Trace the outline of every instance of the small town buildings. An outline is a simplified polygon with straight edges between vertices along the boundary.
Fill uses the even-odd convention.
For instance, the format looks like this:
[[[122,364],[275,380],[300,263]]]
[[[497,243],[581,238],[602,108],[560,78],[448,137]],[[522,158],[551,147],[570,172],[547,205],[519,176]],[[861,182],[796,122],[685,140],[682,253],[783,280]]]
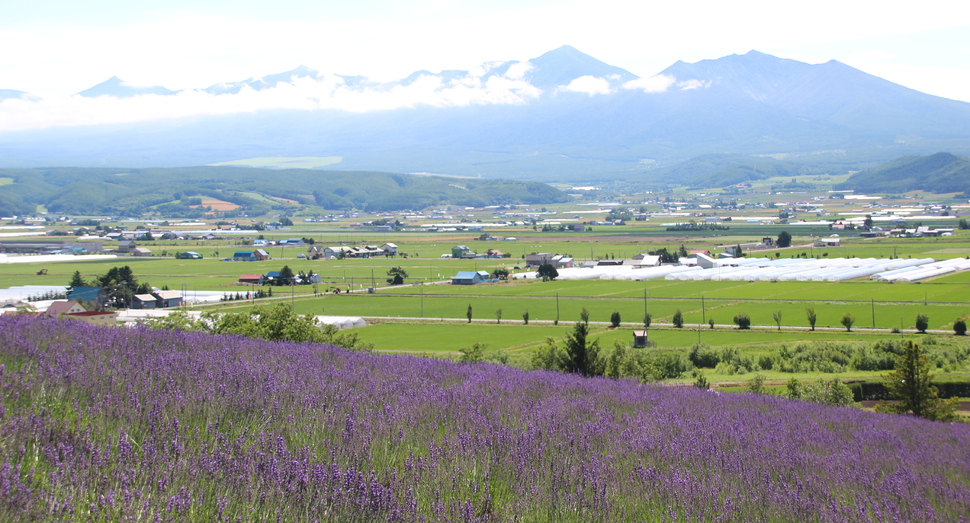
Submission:
[[[386,255],[393,256],[397,256],[398,247],[395,243],[386,243],[380,247]]]
[[[325,249],[321,246],[315,245],[311,245],[308,249],[307,254],[307,258],[312,259],[318,259],[325,256],[324,251]]]
[[[258,261],[253,251],[236,251],[233,255],[233,261]]]
[[[461,271],[452,277],[452,285],[471,285],[487,281],[490,277],[487,271],[481,270],[483,271]]]
[[[152,255],[152,251],[150,249],[142,247],[135,247],[129,251],[129,254],[133,256],[145,257],[149,257]]]
[[[128,240],[122,240],[118,242],[116,250],[122,253],[128,253],[137,247],[134,241]]]

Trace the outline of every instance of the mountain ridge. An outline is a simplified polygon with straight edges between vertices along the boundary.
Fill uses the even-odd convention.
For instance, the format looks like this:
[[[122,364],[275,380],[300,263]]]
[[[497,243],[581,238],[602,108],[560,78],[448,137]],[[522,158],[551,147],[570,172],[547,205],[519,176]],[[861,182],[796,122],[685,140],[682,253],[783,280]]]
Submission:
[[[403,89],[427,76],[432,80],[413,86],[408,103],[377,110],[347,111],[336,105],[312,109],[266,109],[250,112],[135,123],[0,133],[0,166],[93,165],[168,166],[209,164],[259,156],[341,156],[340,169],[421,172],[534,180],[649,179],[646,165],[671,165],[703,154],[774,155],[805,162],[822,161],[855,169],[901,156],[928,154],[941,150],[970,155],[970,104],[928,95],[886,81],[833,60],[820,64],[808,64],[755,51],[691,63],[678,61],[654,77],[642,78],[591,57],[568,45],[529,60],[489,62],[471,71],[417,71],[400,81],[379,84],[361,76],[326,75],[304,66],[286,72],[217,85],[223,90],[250,88],[265,90],[299,78],[338,84],[341,92],[364,92],[374,96]]]

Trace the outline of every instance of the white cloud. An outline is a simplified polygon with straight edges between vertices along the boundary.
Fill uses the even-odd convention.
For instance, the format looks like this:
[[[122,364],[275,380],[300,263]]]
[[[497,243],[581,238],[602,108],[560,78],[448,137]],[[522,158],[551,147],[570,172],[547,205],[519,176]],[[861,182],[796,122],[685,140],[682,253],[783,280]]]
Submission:
[[[670,75],[659,74],[650,77],[640,78],[626,82],[623,87],[627,89],[640,89],[648,93],[652,93],[665,92],[669,87],[675,83],[676,79]]]
[[[575,79],[568,85],[560,87],[559,90],[570,92],[576,92],[585,93],[591,96],[598,94],[608,94],[612,91],[608,81],[602,78],[598,78],[587,75]]]
[[[527,72],[528,72],[534,67],[529,61],[525,61],[514,64],[507,69],[506,75],[508,78],[518,80],[523,78]]]
[[[689,80],[677,82],[676,86],[682,90],[693,90],[710,87],[711,83],[710,81],[703,81],[696,79],[691,79]]]
[[[319,80],[303,77],[288,83],[281,83],[275,88],[258,91],[245,87],[237,94],[213,95],[200,90],[187,90],[171,96],[146,95],[120,99],[105,96],[92,98],[78,96],[56,97],[33,102],[17,99],[0,102],[0,131],[9,131],[53,127],[119,123],[173,119],[204,115],[217,115],[273,109],[309,110],[332,109],[354,112],[363,112],[421,106],[450,107],[491,104],[521,104],[540,95],[541,91],[526,82],[493,75],[483,84],[480,78],[463,77],[444,84],[438,76],[423,75],[408,85],[397,85],[389,89],[356,89],[346,86],[341,78],[334,75],[325,75]]]

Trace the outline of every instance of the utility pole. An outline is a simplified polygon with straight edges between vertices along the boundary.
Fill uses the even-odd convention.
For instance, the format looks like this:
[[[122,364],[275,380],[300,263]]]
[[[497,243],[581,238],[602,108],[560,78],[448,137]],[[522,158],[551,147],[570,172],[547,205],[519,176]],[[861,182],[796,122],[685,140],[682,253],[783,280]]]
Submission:
[[[874,303],[874,298],[871,298],[871,304],[872,324],[872,328],[875,329],[875,322]]]
[[[556,323],[557,325],[560,318],[559,298],[559,294],[557,291],[556,296],[556,306],[557,310],[556,319]]]

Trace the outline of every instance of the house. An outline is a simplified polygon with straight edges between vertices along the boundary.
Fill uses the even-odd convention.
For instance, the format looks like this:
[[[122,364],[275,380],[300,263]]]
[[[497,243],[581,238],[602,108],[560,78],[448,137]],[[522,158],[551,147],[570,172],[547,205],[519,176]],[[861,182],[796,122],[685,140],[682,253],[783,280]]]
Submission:
[[[265,261],[270,259],[269,253],[265,250],[260,248],[253,251],[253,256],[256,261]]]
[[[483,282],[489,280],[490,276],[487,271],[481,270],[483,271],[461,271],[452,277],[452,285],[471,285]]]
[[[350,257],[359,258],[369,258],[377,256],[385,256],[385,251],[375,245],[365,245],[358,247],[353,247],[349,254]]]
[[[76,319],[94,325],[112,325],[117,323],[117,312],[93,311],[86,311],[82,312],[71,313],[62,315],[63,318]]]
[[[386,255],[393,256],[397,256],[398,245],[391,243],[386,243],[380,247]]]
[[[315,245],[311,245],[308,249],[307,254],[307,258],[312,259],[318,259],[325,256],[324,251],[325,249],[321,246]]]
[[[526,256],[526,265],[531,266],[538,266],[546,264],[551,264],[553,260],[554,255],[550,253],[533,253]]]
[[[253,284],[262,285],[265,277],[261,274],[244,274],[239,277],[238,282],[245,284]]]
[[[128,253],[137,247],[134,241],[126,240],[120,240],[117,246],[117,249],[119,252]]]
[[[152,250],[142,247],[135,247],[129,251],[130,255],[144,257],[148,257],[152,255]]]
[[[177,257],[179,259],[202,259],[203,257],[199,253],[192,251],[187,251],[178,254]]]
[[[54,301],[43,314],[48,317],[57,318],[61,315],[79,312],[84,312],[87,310],[77,301]]]
[[[458,258],[456,259],[467,258],[474,258],[475,254],[470,248],[464,245],[459,245],[452,248],[452,258]]]
[[[156,304],[158,308],[167,308],[180,306],[183,302],[183,298],[178,291],[155,291],[153,294],[157,300]]]
[[[233,261],[256,261],[257,259],[253,251],[236,251],[233,255]]]
[[[136,294],[133,298],[131,305],[131,309],[152,309],[156,308],[157,303],[157,299],[153,295],[149,294]]]
[[[350,257],[350,253],[354,250],[348,246],[338,246],[336,247],[326,247],[323,252],[324,252],[324,259],[332,259],[346,257]]]

